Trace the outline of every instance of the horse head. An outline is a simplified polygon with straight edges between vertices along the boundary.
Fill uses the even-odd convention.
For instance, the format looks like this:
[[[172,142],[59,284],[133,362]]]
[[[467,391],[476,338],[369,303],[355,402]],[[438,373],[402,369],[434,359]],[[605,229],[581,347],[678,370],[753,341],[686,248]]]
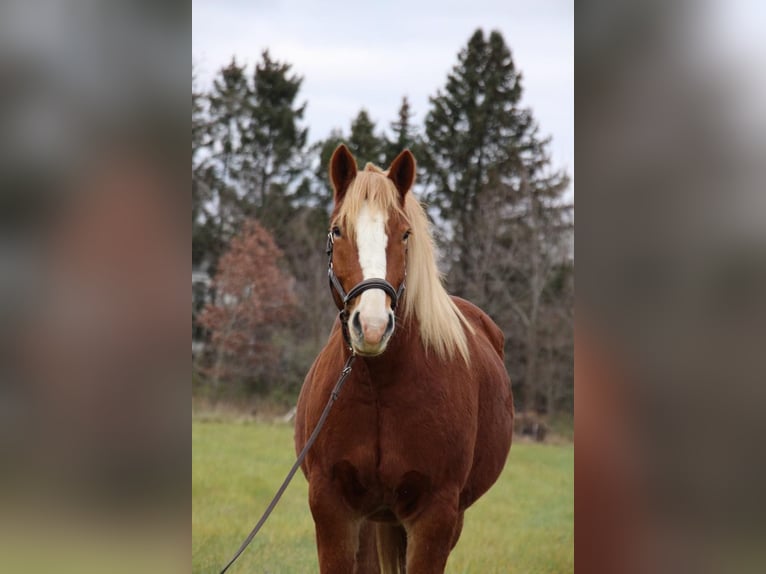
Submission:
[[[383,354],[395,328],[398,302],[404,292],[407,265],[408,241],[411,231],[410,222],[405,211],[406,197],[415,179],[415,159],[409,150],[402,151],[385,171],[371,164],[358,172],[355,158],[343,144],[334,151],[328,172],[334,189],[334,206],[328,238],[329,270],[335,301],[341,311],[341,319],[346,322],[348,344],[357,354],[371,356]]]

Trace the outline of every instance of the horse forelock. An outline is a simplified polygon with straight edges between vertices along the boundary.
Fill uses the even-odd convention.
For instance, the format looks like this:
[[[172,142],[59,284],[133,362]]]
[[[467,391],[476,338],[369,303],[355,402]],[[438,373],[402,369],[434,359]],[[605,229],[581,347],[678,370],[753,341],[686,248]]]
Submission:
[[[417,319],[423,346],[443,359],[452,358],[457,352],[466,362],[470,362],[465,330],[473,334],[473,329],[444,288],[441,275],[436,264],[434,241],[426,212],[412,192],[406,193],[403,207],[401,203],[399,193],[384,171],[369,162],[363,171],[359,172],[350,186],[338,211],[336,219],[349,237],[354,236],[355,227],[364,206],[369,211],[387,214],[387,225],[393,213],[398,213],[407,220],[412,232],[408,244],[406,289],[401,303],[405,323]]]
[[[348,236],[353,236],[362,208],[366,206],[369,211],[390,215],[392,211],[396,211],[406,218],[406,213],[401,207],[398,194],[393,184],[380,169],[372,164],[368,163],[364,170],[357,173],[352,183],[345,194],[336,218],[343,228]]]

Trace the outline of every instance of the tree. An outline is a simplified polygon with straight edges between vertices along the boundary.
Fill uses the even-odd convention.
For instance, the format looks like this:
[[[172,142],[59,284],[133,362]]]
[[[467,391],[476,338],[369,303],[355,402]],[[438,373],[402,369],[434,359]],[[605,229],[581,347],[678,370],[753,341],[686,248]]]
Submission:
[[[325,140],[316,143],[312,149],[313,153],[318,157],[318,162],[315,166],[314,173],[314,178],[316,182],[313,194],[317,204],[321,206],[329,215],[333,201],[333,191],[328,174],[328,166],[334,150],[342,143],[346,143],[347,139],[340,129],[333,129]]]
[[[308,129],[300,126],[307,104],[296,105],[295,101],[303,81],[301,77],[290,74],[291,64],[273,60],[267,50],[262,53],[262,60],[256,66],[253,78],[252,94],[247,103],[248,124],[243,139],[243,166],[240,181],[244,188],[248,216],[256,216],[268,228],[273,230],[278,222],[289,216],[290,200],[287,196],[290,186],[304,169],[304,155]]]
[[[209,91],[199,98],[201,102],[198,108],[204,108],[204,138],[198,157],[203,159],[205,169],[199,169],[196,180],[198,187],[204,189],[207,197],[204,204],[210,207],[196,231],[197,241],[193,250],[193,259],[196,264],[204,259],[213,268],[226,245],[240,230],[244,216],[243,204],[239,186],[243,165],[243,142],[248,125],[247,109],[252,93],[245,74],[245,67],[239,65],[233,57],[228,65],[220,69]]]
[[[211,139],[211,157],[217,161],[218,177],[222,182],[229,184],[240,176],[242,165],[241,151],[245,134],[248,128],[247,108],[252,92],[245,75],[245,67],[237,64],[233,57],[230,64],[220,70],[218,75],[213,81],[212,89],[208,95],[208,108]]]
[[[196,89],[196,77],[193,69],[192,84],[192,124],[191,137],[192,167],[193,171],[203,163],[198,156],[200,151],[209,145],[209,125],[205,116],[204,103],[204,95]]]
[[[210,188],[204,183],[204,174],[205,170],[204,161],[199,160],[199,155],[206,143],[207,124],[205,120],[202,102],[203,98],[201,94],[195,90],[193,78],[192,97],[192,148],[191,152],[192,174],[192,262],[197,264],[199,257],[194,257],[198,250],[196,245],[198,232],[205,220],[205,203],[211,200]]]
[[[216,201],[221,183],[216,174],[215,166],[211,159],[212,144],[211,129],[207,107],[207,98],[204,93],[197,91],[193,77],[192,99],[192,264],[196,266],[214,262],[220,253],[222,245],[219,241],[215,214],[211,208]]]
[[[351,129],[348,141],[348,147],[357,159],[358,163],[363,167],[366,163],[371,162],[377,165],[382,165],[385,161],[386,141],[384,137],[375,134],[376,125],[370,118],[366,110],[362,109],[351,123]]]
[[[560,400],[571,399],[572,382],[573,268],[569,243],[572,229],[571,206],[562,201],[559,195],[568,182],[566,178],[541,178],[530,180],[523,176],[520,184],[504,194],[496,194],[497,203],[482,206],[481,212],[485,225],[475,230],[475,245],[468,269],[473,281],[468,290],[471,297],[479,300],[504,329],[508,342],[507,365],[519,391],[519,398],[527,407],[554,412]],[[504,205],[499,202],[503,196],[508,198]]]
[[[326,139],[317,143],[311,150],[320,158],[314,169],[314,179],[316,184],[312,189],[317,204],[321,205],[326,209],[328,214],[332,205],[333,191],[327,175],[327,167],[333,152],[342,143],[346,144],[357,159],[360,167],[364,167],[365,163],[371,162],[377,165],[387,165],[386,156],[392,150],[391,145],[384,135],[375,134],[376,126],[365,109],[361,109],[351,122],[349,135],[347,137],[341,129],[333,129]]]
[[[416,131],[412,123],[412,113],[408,99],[404,96],[397,116],[397,120],[390,124],[390,128],[393,134],[393,139],[389,141],[387,146],[386,157],[382,165],[387,165],[403,150],[408,148],[414,151],[416,144]]]
[[[316,301],[326,275],[323,248],[327,222],[326,204],[317,200],[319,188],[305,171],[307,129],[301,125],[306,104],[296,105],[302,79],[292,74],[290,65],[276,61],[266,51],[251,74],[234,60],[219,71],[208,94],[200,94],[193,90],[193,198],[193,204],[193,263],[208,261],[212,270],[219,264],[219,275],[230,262],[219,258],[227,245],[241,233],[245,222],[255,217],[284,255],[280,264],[291,281],[293,295],[307,301]],[[313,304],[294,308],[290,318],[296,323],[268,334],[279,337],[279,371],[274,380],[290,385],[299,385],[333,321],[329,305]],[[207,346],[217,358],[209,364],[207,371],[214,380],[233,376],[227,349],[231,344],[222,336],[220,324],[215,339]],[[214,306],[208,312],[208,319],[225,311]],[[205,164],[204,174],[197,168]]]
[[[215,300],[207,304],[200,317],[200,324],[209,330],[211,355],[208,367],[204,370],[216,388],[222,380],[252,382],[264,378],[279,359],[271,340],[276,329],[290,318],[294,306],[293,281],[279,266],[282,253],[269,233],[256,220],[248,220],[243,227],[243,232],[232,240],[227,251],[220,259],[217,273],[213,281]]]
[[[458,63],[449,75],[445,88],[430,100],[432,106],[425,119],[426,152],[421,161],[430,193],[428,198],[443,220],[451,224],[454,244],[452,259],[459,265],[465,258],[464,253],[470,247],[472,230],[476,222],[480,203],[489,183],[490,174],[506,177],[519,162],[519,154],[533,126],[530,112],[518,108],[521,92],[520,75],[516,70],[509,51],[499,33],[493,31],[488,42],[481,30],[477,30],[458,56]],[[466,282],[457,273],[452,279],[455,287],[461,289]]]
[[[531,110],[520,107],[522,92],[521,76],[500,33],[493,30],[487,39],[482,30],[477,30],[458,56],[458,62],[449,75],[445,87],[433,97],[425,121],[425,131],[420,163],[428,202],[433,206],[442,231],[443,245],[449,267],[448,280],[453,291],[472,300],[490,313],[507,334],[507,363],[522,403],[551,409],[541,391],[547,383],[539,368],[541,357],[550,351],[541,337],[546,306],[551,304],[544,296],[556,269],[568,261],[563,249],[563,238],[570,223],[571,207],[564,204],[561,198],[569,183],[565,173],[551,169],[547,148],[550,140],[540,138]]]
[[[246,69],[234,60],[220,71],[208,96],[209,131],[210,135],[209,152],[217,181],[215,202],[219,236],[226,241],[237,233],[245,219],[255,217],[269,230],[276,231],[279,223],[290,216],[291,199],[289,195],[291,188],[304,168],[304,156],[308,130],[301,126],[306,104],[296,105],[296,99],[303,79],[290,73],[291,65],[272,59],[268,51],[264,51],[249,81]]]
[[[204,133],[206,137],[202,139],[207,163],[205,177],[196,177],[197,189],[204,189],[208,196],[204,201],[212,206],[208,224],[198,229],[199,242],[210,249],[213,262],[217,260],[223,245],[239,232],[245,219],[256,217],[270,232],[279,234],[281,222],[290,219],[293,200],[290,193],[295,191],[299,174],[304,170],[307,129],[300,125],[307,104],[294,104],[303,79],[291,74],[289,64],[273,60],[267,50],[251,75],[234,59],[218,73],[206,98],[196,98],[207,102],[204,132],[195,129],[195,111],[200,118],[201,105],[193,103],[193,141],[198,134]],[[283,238],[278,236],[277,242],[284,247]],[[195,252],[204,251],[201,246]]]

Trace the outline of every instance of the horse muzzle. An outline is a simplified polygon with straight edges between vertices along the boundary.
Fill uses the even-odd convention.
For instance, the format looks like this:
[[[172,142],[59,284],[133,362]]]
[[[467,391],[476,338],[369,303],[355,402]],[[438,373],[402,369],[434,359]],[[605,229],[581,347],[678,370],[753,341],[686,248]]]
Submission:
[[[393,311],[387,307],[383,307],[384,311],[380,312],[381,306],[377,305],[378,312],[374,312],[370,309],[371,305],[364,305],[370,300],[377,299],[376,294],[385,302],[385,294],[371,291],[368,296],[362,299],[356,309],[351,313],[349,333],[352,347],[359,355],[372,356],[381,354],[385,349],[394,331],[395,325],[395,317]]]

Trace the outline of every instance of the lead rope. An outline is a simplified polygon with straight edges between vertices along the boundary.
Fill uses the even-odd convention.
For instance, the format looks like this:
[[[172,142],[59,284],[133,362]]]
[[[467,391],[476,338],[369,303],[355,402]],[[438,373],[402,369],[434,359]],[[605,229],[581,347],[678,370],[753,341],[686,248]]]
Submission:
[[[345,363],[338,380],[323,411],[315,428],[298,457],[276,494],[255,526],[234,555],[219,573],[224,574],[243,552],[252,541],[272,512],[318,436],[333,405],[337,399],[342,388],[352,369],[352,365],[357,355],[352,351]]]

